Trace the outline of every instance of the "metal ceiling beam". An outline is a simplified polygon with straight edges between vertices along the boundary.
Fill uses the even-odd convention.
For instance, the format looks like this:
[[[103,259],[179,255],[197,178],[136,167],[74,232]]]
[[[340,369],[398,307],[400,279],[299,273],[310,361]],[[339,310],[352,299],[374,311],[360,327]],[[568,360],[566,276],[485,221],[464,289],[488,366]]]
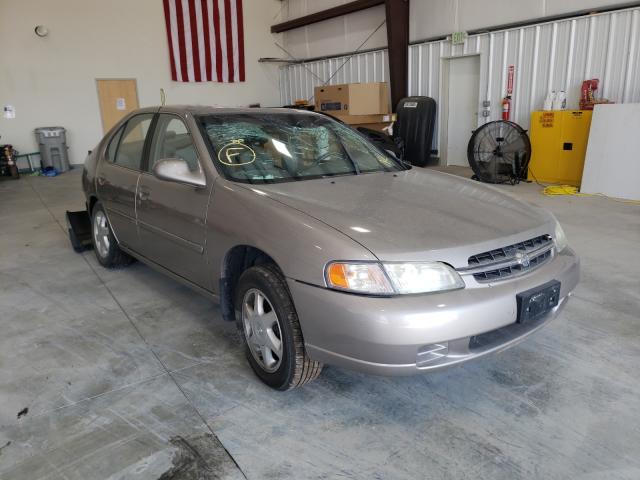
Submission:
[[[390,74],[389,76],[392,104],[392,108],[394,112],[399,101],[403,98],[407,96],[408,88],[409,38],[409,0],[385,0],[388,47],[389,67]]]
[[[380,5],[385,4],[385,0],[356,0],[351,2],[301,17],[297,18],[271,26],[271,33],[279,33],[309,25],[359,11],[374,7]]]

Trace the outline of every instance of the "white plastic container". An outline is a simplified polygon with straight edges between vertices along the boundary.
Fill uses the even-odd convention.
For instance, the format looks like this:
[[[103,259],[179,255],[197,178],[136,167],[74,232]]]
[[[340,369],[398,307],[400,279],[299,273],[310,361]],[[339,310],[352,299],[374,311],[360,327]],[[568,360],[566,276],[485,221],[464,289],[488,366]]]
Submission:
[[[565,91],[561,91],[556,94],[555,98],[552,103],[552,106],[553,110],[566,110],[566,95]]]
[[[544,102],[543,106],[543,110],[546,111],[550,111],[553,109],[553,105],[555,101],[556,96],[556,92],[554,91],[550,91],[547,95]]]

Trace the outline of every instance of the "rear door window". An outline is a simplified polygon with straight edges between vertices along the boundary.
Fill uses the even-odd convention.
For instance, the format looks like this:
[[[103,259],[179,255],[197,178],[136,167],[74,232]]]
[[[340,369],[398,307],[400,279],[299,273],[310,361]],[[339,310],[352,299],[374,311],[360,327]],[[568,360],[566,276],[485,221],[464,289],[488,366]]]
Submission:
[[[113,164],[140,171],[142,162],[145,142],[147,134],[149,131],[154,114],[141,114],[130,119],[127,123],[123,133],[113,160]]]

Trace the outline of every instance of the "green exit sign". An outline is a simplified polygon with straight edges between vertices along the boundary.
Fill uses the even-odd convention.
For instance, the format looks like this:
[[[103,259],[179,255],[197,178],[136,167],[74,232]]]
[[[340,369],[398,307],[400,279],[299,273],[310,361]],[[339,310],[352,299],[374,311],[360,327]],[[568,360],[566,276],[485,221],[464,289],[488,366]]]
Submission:
[[[451,38],[451,43],[454,45],[460,44],[464,44],[465,40],[466,40],[467,34],[467,33],[463,31],[461,32],[456,32],[452,33]]]

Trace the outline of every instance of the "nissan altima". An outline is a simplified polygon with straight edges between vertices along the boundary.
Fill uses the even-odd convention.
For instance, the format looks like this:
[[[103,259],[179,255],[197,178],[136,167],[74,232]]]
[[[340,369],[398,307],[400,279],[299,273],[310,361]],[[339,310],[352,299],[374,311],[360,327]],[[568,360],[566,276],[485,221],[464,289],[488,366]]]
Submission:
[[[263,383],[280,390],[298,387],[318,377],[324,364],[384,375],[404,375],[428,372],[474,359],[513,346],[557,316],[579,280],[579,260],[568,245],[561,226],[550,212],[524,203],[480,183],[439,172],[410,167],[374,145],[354,129],[321,114],[283,109],[216,109],[208,107],[159,107],[136,110],[117,123],[86,159],[82,180],[97,262],[110,269],[139,260],[219,302],[224,319],[237,322],[249,364]]]

